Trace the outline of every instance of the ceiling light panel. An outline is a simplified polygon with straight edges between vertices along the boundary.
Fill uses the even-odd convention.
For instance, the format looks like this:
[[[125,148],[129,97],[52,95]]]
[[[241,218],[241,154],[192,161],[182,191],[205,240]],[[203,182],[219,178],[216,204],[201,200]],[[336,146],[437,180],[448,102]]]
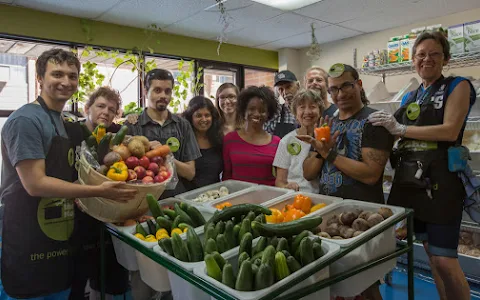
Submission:
[[[251,0],[262,4],[280,9],[285,11],[289,11],[298,9],[312,4],[318,2],[323,1],[321,0]]]

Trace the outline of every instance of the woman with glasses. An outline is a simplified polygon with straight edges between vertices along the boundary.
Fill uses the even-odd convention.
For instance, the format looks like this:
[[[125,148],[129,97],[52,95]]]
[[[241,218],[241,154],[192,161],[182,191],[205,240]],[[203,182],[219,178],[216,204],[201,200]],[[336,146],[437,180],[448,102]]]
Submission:
[[[376,112],[370,116],[369,121],[376,126],[382,126],[399,139],[398,148],[391,162],[395,169],[395,176],[388,203],[415,209],[415,218],[414,227],[416,239],[423,241],[424,247],[430,259],[430,264],[440,299],[470,299],[469,287],[458,261],[457,251],[465,190],[458,173],[461,169],[456,169],[453,164],[462,160],[461,155],[454,155],[463,152],[461,146],[464,129],[469,111],[475,100],[475,92],[470,82],[462,77],[444,77],[441,73],[451,58],[449,42],[441,32],[425,32],[418,37],[412,49],[414,66],[423,83],[417,90],[406,95],[399,110],[393,115],[383,112]]]
[[[222,123],[223,130],[223,134],[225,135],[230,132],[237,130],[241,127],[241,121],[238,119],[236,109],[237,98],[239,94],[239,89],[235,84],[231,83],[224,83],[217,89],[216,96],[216,106],[218,109]]]
[[[192,185],[186,188],[190,190],[212,184],[220,181],[220,174],[223,170],[222,145],[223,134],[221,128],[221,120],[218,112],[211,100],[201,96],[197,96],[191,99],[186,110],[182,115],[191,125],[202,156],[194,161],[196,170],[194,179],[190,183]]]

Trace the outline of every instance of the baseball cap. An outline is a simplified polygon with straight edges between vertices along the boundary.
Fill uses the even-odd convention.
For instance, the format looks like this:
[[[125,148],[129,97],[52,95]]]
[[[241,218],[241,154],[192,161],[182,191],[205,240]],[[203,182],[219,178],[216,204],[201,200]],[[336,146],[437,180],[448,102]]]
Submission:
[[[290,71],[286,70],[280,72],[278,72],[275,77],[275,81],[274,86],[275,86],[280,82],[296,82],[297,80],[295,74]]]

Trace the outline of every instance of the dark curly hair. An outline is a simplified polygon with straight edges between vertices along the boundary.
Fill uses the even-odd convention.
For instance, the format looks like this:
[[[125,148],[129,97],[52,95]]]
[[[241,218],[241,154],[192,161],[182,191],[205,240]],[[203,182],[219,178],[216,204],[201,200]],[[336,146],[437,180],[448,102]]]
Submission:
[[[264,86],[256,87],[258,86],[250,86],[240,92],[237,101],[237,114],[239,118],[245,118],[245,116],[249,102],[254,98],[257,97],[261,99],[266,107],[268,112],[267,120],[271,120],[275,115],[277,111],[278,105],[274,93],[270,87]]]
[[[72,52],[57,48],[53,48],[55,49],[48,50],[44,52],[40,55],[36,61],[36,74],[40,77],[44,78],[46,71],[48,62],[51,62],[55,64],[61,64],[65,62],[69,65],[74,65],[77,69],[79,74],[81,69],[80,62],[73,52]]]
[[[211,127],[207,131],[207,136],[209,140],[213,147],[218,147],[222,145],[223,135],[221,125],[221,121],[220,116],[217,110],[211,100],[205,97],[201,96],[194,96],[189,102],[187,109],[184,111],[183,116],[191,125],[193,130],[195,131],[195,128],[193,124],[193,114],[200,109],[205,108],[209,110],[211,114],[212,118],[212,123]]]

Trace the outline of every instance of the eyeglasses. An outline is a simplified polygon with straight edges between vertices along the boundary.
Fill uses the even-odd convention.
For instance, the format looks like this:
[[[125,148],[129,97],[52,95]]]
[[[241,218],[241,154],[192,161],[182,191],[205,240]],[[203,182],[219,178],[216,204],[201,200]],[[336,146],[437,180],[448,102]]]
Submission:
[[[415,54],[415,58],[419,60],[424,60],[428,57],[429,57],[434,60],[437,60],[443,57],[443,53],[438,52],[435,52],[431,53],[427,53],[429,54],[423,53],[421,53]]]
[[[226,96],[221,96],[220,95],[219,100],[226,101],[224,100],[234,101],[238,98],[237,97],[236,95],[230,95]]]
[[[330,87],[328,88],[328,92],[332,95],[336,95],[341,91],[345,93],[347,92],[351,92],[353,89],[357,81],[353,81],[355,82],[347,82],[343,83],[340,87],[334,87],[336,86]]]

